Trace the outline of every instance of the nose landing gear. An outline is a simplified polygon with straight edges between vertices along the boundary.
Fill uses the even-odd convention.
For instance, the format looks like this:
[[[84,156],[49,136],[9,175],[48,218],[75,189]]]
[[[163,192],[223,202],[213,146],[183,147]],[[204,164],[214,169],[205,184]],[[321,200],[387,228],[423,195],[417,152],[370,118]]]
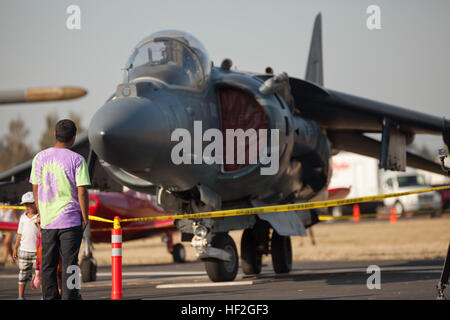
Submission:
[[[196,222],[193,225],[194,234],[191,243],[196,250],[197,257],[204,261],[206,271],[210,279],[215,282],[231,281],[234,280],[237,274],[239,263],[238,253],[233,239],[225,232],[211,233],[209,229],[203,225]]]
[[[236,247],[234,241],[228,234],[224,233],[219,233],[213,236],[211,245],[215,248],[223,250],[229,255],[229,259],[227,261],[221,260],[214,258],[210,258],[204,259],[205,263],[205,267],[208,275],[211,280],[215,282],[229,281],[233,281],[237,275],[238,267],[238,255]]]

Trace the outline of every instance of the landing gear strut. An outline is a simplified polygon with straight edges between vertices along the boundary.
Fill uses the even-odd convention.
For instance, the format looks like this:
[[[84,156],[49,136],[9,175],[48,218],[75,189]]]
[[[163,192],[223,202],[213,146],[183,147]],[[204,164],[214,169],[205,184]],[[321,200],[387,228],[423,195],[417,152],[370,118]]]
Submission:
[[[230,281],[234,280],[237,274],[239,262],[239,258],[234,240],[225,232],[212,233],[208,227],[198,222],[194,222],[193,227],[194,235],[191,241],[192,246],[195,248],[197,257],[204,261],[205,265],[205,268],[210,279],[215,282]]]

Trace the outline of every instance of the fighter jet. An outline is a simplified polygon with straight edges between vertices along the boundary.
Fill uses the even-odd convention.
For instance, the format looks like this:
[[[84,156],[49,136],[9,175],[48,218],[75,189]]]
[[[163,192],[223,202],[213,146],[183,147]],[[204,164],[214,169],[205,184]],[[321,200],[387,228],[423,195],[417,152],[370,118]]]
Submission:
[[[113,190],[124,186],[137,191],[157,195],[159,205],[169,212],[187,213],[300,202],[326,198],[328,184],[332,174],[330,156],[340,150],[350,151],[380,159],[380,169],[405,170],[406,165],[443,174],[439,165],[406,151],[406,147],[412,143],[415,133],[442,135],[446,144],[450,145],[450,122],[441,118],[350,95],[325,88],[323,81],[321,18],[319,13],[315,21],[305,79],[292,78],[286,73],[273,74],[271,68],[259,73],[234,70],[230,59],[225,59],[219,67],[213,64],[204,46],[193,36],[185,32],[173,30],[156,32],[145,38],[137,45],[126,63],[123,81],[102,107],[97,110],[89,125],[88,136],[79,137],[75,150],[87,156],[94,188]],[[271,254],[275,273],[289,273],[292,264],[291,235],[306,235],[306,229],[318,222],[317,211],[306,211],[212,218],[176,220],[176,226],[182,233],[182,241],[191,241],[211,281],[232,281],[237,275],[239,259],[235,243],[227,233],[231,230],[244,230],[241,241],[241,263],[244,274],[259,274],[263,254]],[[29,174],[30,163],[0,175],[0,181],[13,179],[9,185],[0,188],[0,200],[16,201],[21,178]],[[381,142],[369,137],[366,133],[382,133]]]

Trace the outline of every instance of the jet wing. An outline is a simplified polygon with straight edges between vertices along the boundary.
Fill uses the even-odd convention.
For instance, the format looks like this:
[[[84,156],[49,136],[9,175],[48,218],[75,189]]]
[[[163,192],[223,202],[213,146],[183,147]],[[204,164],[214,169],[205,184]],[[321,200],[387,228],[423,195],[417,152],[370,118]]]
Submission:
[[[0,202],[18,203],[21,196],[24,193],[33,189],[29,181],[30,173],[31,171],[32,159],[31,159],[11,169],[0,174]],[[93,173],[93,176],[91,177],[92,189],[98,189],[122,192],[122,186],[110,178],[98,161],[95,161]],[[87,161],[89,156],[90,149],[87,132],[83,132],[77,136],[75,143],[71,149],[76,152],[82,155]]]
[[[291,91],[296,105],[295,113],[301,116],[315,121],[325,130],[334,149],[348,151],[382,159],[383,152],[387,153],[388,149],[383,150],[384,135],[388,136],[388,132],[385,132],[386,123],[389,123],[389,127],[405,137],[405,145],[411,143],[415,134],[427,134],[442,135],[446,145],[450,147],[450,121],[442,118],[376,101],[370,100],[327,89],[313,82],[294,78],[290,78]],[[423,158],[406,151],[406,165],[440,174],[445,174],[439,164]],[[363,135],[365,133],[378,133],[384,134],[381,142]]]
[[[375,158],[378,158],[381,150],[381,143],[374,139],[368,137],[356,132],[334,131],[328,131],[327,133],[332,145],[336,149],[356,153]],[[419,156],[407,151],[406,154],[406,162],[408,166],[440,174],[446,175],[439,164]]]
[[[329,130],[357,130],[363,132],[381,132],[382,128],[383,119],[387,118],[393,121],[398,127],[400,131],[413,134],[434,134],[438,135],[443,134],[447,129],[447,140],[449,137],[450,131],[450,121],[442,118],[380,102],[359,97],[327,89],[308,81],[294,78],[290,78],[290,83],[294,99],[297,107],[297,111],[304,117],[315,120],[322,128]],[[449,144],[449,139],[445,144]]]

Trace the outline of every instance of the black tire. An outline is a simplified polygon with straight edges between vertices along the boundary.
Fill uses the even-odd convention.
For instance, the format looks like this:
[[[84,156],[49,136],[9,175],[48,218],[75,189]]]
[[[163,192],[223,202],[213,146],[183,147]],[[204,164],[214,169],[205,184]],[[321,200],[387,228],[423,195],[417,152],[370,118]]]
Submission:
[[[226,251],[231,254],[232,260],[230,261],[224,261],[214,258],[204,259],[205,264],[205,268],[209,277],[211,281],[215,282],[232,281],[234,280],[237,274],[239,262],[236,246],[232,238],[228,234],[222,233],[217,233],[212,239],[211,246],[217,248],[222,249]]]
[[[275,273],[287,273],[291,271],[292,265],[292,250],[290,238],[289,236],[281,236],[274,230],[272,235],[271,246],[271,250],[272,260],[273,266]]]
[[[255,231],[252,229],[245,229],[242,236],[241,241],[241,264],[243,272],[248,275],[253,274],[258,274],[261,272],[262,264],[262,254],[257,252],[257,243],[255,235]]]
[[[450,201],[446,201],[442,206],[441,211],[441,216],[442,216],[447,213],[447,215],[450,211]]]
[[[96,277],[97,267],[93,259],[91,258],[84,258],[81,262],[80,266],[82,278],[82,282],[87,282],[96,281]]]
[[[433,210],[431,214],[431,217],[434,218],[438,218],[442,217],[443,213],[443,212],[442,208],[438,208],[440,209]]]
[[[394,205],[396,210],[396,214],[397,216],[401,216],[405,213],[404,211],[404,207],[402,203],[401,202],[397,200]]]
[[[447,201],[443,206],[443,211],[445,211],[450,210],[450,201]],[[443,212],[446,213],[448,212]]]
[[[172,253],[174,263],[181,263],[185,262],[186,255],[184,246],[182,244],[178,243],[179,244],[174,245]]]

